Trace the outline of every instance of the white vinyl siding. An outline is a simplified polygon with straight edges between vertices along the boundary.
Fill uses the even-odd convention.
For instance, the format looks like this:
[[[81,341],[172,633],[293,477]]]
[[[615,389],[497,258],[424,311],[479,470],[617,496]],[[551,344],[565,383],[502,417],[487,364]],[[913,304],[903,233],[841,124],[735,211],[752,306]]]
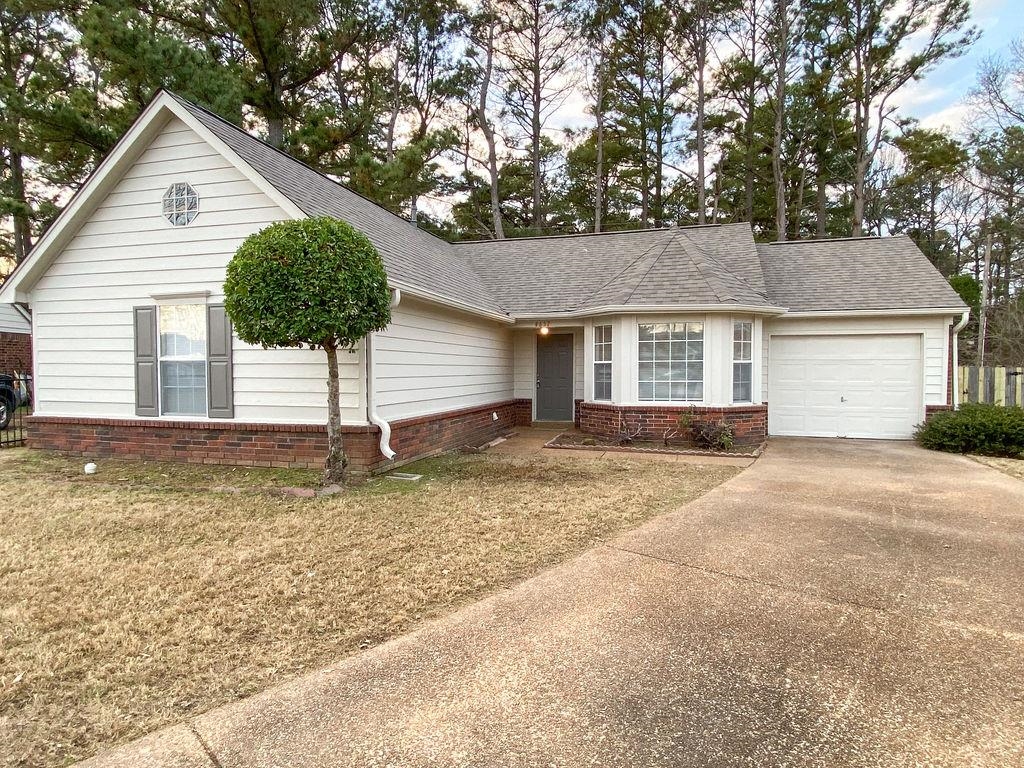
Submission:
[[[0,333],[10,333],[27,334],[31,333],[31,328],[29,323],[24,317],[13,305],[7,304],[0,304]]]
[[[922,390],[924,405],[944,405],[947,401],[947,383],[949,344],[948,337],[952,318],[936,316],[906,317],[887,317],[859,318],[781,318],[765,323],[763,351],[765,370],[770,370],[771,364],[769,349],[771,336],[790,335],[829,335],[916,334],[922,337]],[[768,384],[769,376],[762,378],[764,398],[771,408],[771,395]]]
[[[378,413],[385,419],[394,420],[489,404],[511,399],[513,395],[513,332],[507,325],[448,310],[406,297],[392,312],[392,322],[388,329],[374,336],[375,374],[375,393]]]
[[[205,303],[220,302],[226,265],[245,236],[289,216],[242,174],[182,122],[172,118],[104,198],[31,291],[35,330],[37,414],[58,416],[135,418],[133,358],[133,307],[154,304],[154,294],[208,294]],[[234,422],[326,423],[326,365],[324,352],[305,349],[268,350],[243,344],[236,338],[233,343]],[[365,423],[362,353],[341,354],[341,397],[345,423]],[[189,182],[201,197],[201,213],[189,226],[173,227],[163,216],[162,197],[172,182]]]

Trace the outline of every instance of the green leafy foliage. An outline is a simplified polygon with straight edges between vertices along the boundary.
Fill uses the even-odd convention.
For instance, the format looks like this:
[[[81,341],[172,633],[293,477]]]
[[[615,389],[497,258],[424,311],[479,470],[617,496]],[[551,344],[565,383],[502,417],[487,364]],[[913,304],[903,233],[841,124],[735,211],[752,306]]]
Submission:
[[[949,277],[949,282],[951,286],[958,294],[964,302],[970,307],[972,313],[976,318],[980,311],[981,293],[981,286],[978,280],[969,275],[960,274]]]
[[[386,328],[390,321],[390,294],[382,260],[373,245],[364,235],[342,221],[321,217],[274,224],[247,238],[228,265],[225,285],[225,307],[239,337],[248,343],[271,347],[351,348],[369,333]]]
[[[1006,407],[984,404],[963,404],[959,410],[939,413],[917,428],[915,438],[922,446],[933,450],[1015,458],[1024,457],[1024,409],[1017,407]]]

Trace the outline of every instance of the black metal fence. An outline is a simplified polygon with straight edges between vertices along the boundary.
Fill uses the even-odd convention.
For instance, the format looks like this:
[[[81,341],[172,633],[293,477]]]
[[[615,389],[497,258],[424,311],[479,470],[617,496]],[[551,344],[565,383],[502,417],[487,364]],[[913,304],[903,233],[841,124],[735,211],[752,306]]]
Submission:
[[[32,386],[31,377],[21,374],[0,374],[0,449],[25,445],[26,441],[27,417],[32,413]]]

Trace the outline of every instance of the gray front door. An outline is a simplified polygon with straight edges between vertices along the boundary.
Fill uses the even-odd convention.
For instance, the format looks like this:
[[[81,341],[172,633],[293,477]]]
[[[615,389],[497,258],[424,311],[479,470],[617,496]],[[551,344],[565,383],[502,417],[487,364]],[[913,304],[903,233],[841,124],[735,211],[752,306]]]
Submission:
[[[536,419],[540,421],[573,421],[573,334],[568,334],[537,335],[537,390]]]

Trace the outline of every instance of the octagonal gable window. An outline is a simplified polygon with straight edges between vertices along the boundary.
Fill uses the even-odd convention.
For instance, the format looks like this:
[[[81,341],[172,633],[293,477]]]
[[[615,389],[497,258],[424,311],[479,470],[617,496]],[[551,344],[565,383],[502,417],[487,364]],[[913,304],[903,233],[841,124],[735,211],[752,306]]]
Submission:
[[[184,226],[189,224],[197,217],[199,210],[199,195],[189,183],[178,182],[173,184],[168,188],[163,197],[163,214],[172,226]]]

